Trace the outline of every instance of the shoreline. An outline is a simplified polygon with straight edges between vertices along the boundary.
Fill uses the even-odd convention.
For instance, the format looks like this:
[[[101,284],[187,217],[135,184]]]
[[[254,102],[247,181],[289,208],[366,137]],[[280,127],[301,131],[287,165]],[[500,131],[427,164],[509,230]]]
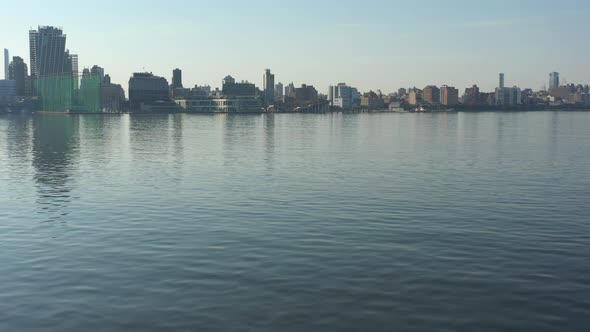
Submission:
[[[579,107],[571,108],[567,107],[553,108],[548,107],[546,108],[517,108],[497,109],[493,108],[471,109],[467,109],[438,110],[432,110],[424,112],[414,112],[409,110],[399,111],[377,110],[370,110],[366,109],[360,110],[343,110],[323,112],[300,112],[296,111],[264,112],[185,112],[181,111],[177,112],[68,112],[46,111],[28,111],[6,112],[0,112],[0,115],[95,115],[123,115],[127,114],[134,115],[173,114],[195,114],[206,115],[221,114],[250,115],[273,114],[325,114],[340,113],[344,114],[367,113],[414,114],[469,113],[507,113],[530,112],[590,112],[590,107]]]

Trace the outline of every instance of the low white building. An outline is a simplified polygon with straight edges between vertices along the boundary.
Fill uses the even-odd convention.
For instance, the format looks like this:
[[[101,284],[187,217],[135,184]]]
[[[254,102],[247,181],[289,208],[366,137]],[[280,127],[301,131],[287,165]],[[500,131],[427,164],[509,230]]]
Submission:
[[[213,98],[187,99],[174,100],[184,112],[191,113],[259,113],[263,112],[262,104],[260,99],[254,96],[250,97],[243,97],[221,98],[211,97]]]

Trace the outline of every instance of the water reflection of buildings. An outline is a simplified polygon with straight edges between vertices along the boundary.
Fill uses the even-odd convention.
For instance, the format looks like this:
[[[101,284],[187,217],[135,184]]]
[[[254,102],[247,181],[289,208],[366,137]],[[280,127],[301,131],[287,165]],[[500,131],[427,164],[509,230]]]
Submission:
[[[44,115],[33,118],[33,157],[32,162],[34,169],[34,178],[36,182],[38,194],[38,203],[43,211],[47,216],[47,220],[56,220],[68,213],[67,208],[70,201],[73,184],[70,176],[78,154],[79,141],[78,136],[78,117],[61,115]]]
[[[269,172],[273,170],[274,165],[275,145],[275,114],[264,114],[264,137],[265,149],[264,147],[266,167]]]

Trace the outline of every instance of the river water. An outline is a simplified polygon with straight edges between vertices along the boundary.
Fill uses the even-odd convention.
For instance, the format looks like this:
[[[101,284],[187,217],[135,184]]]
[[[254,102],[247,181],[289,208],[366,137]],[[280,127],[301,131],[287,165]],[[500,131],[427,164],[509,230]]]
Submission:
[[[576,112],[405,114],[147,115],[79,116],[58,115],[0,116],[0,331],[588,331],[590,320],[590,113]]]

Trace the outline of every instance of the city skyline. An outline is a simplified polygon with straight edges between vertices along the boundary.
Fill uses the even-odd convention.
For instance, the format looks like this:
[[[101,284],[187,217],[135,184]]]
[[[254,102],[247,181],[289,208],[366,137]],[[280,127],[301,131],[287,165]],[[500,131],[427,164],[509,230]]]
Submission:
[[[111,1],[81,5],[75,2],[61,1],[62,6],[40,2],[30,5],[15,5],[14,10],[27,12],[27,17],[8,17],[0,23],[1,30],[12,32],[2,38],[0,47],[28,60],[27,33],[39,25],[61,26],[68,35],[68,48],[79,55],[79,69],[97,64],[110,73],[114,82],[127,82],[134,72],[148,71],[171,80],[171,69],[182,68],[186,86],[209,84],[214,87],[220,86],[220,79],[230,74],[240,80],[248,80],[262,87],[260,71],[269,67],[276,75],[276,81],[312,84],[325,94],[330,85],[345,81],[364,91],[379,89],[386,93],[405,87],[449,84],[461,89],[477,83],[484,91],[494,91],[499,71],[509,74],[506,86],[516,85],[537,90],[548,85],[547,74],[554,71],[559,72],[563,82],[588,82],[590,65],[583,55],[590,53],[589,46],[583,42],[583,32],[587,25],[584,14],[590,12],[590,4],[580,1],[565,1],[557,11],[549,1],[526,2],[533,6],[515,5],[507,1],[481,5],[460,1],[444,5],[429,0],[416,7],[399,2],[371,1],[362,7],[375,9],[371,18],[356,15],[359,7],[345,0],[334,6],[303,1],[279,6],[268,1],[256,1],[248,5],[240,3],[223,4],[178,2],[174,4],[154,4],[148,8],[133,1],[118,3]],[[95,15],[97,20],[87,20],[88,13]],[[461,16],[453,10],[461,6]],[[547,47],[558,41],[560,47]],[[306,24],[302,24],[298,17],[305,18]],[[106,10],[116,5],[117,11]],[[509,3],[511,11],[504,10]]]

